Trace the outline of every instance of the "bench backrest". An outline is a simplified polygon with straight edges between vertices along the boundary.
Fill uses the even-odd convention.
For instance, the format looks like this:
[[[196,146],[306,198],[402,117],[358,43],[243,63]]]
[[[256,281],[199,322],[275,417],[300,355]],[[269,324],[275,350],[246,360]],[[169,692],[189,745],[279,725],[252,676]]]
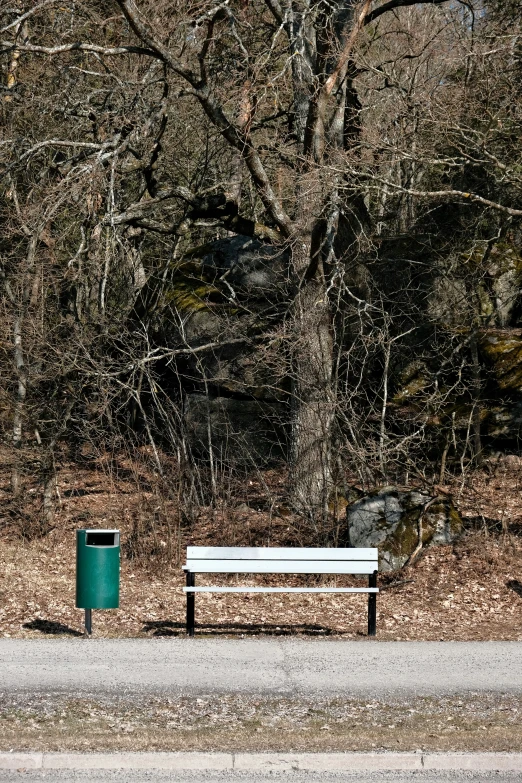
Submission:
[[[188,546],[187,554],[186,570],[196,573],[257,573],[316,574],[371,574],[378,569],[378,548],[303,548],[269,547],[265,548],[245,547],[202,547]]]

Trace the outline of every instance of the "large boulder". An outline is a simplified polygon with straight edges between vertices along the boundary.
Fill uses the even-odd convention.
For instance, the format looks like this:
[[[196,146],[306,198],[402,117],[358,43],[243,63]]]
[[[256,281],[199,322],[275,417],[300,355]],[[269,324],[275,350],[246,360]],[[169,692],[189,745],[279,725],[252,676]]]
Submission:
[[[282,359],[281,342],[277,334],[277,324],[284,316],[285,309],[278,310],[277,301],[286,296],[288,251],[239,234],[192,250],[189,257],[177,265],[163,296],[177,316],[172,319],[164,318],[162,339],[168,344],[175,345],[182,339],[183,345],[193,350],[212,343],[212,349],[186,354],[177,367],[182,384],[186,378],[190,389],[216,397],[245,397],[277,403],[283,402],[287,396],[286,368]]]
[[[261,242],[256,239],[239,235],[214,242],[210,251],[203,257],[202,262],[205,275],[219,281],[229,288],[229,292],[233,297],[242,295],[252,299],[273,300],[285,285],[285,274],[288,263],[288,253],[275,246]]]
[[[485,329],[481,331],[479,343],[481,350],[494,372],[500,389],[522,391],[522,329],[516,328],[509,329]]]
[[[389,487],[362,498],[347,508],[347,517],[350,545],[356,547],[379,547],[379,570],[390,571],[403,567],[416,550],[422,538],[422,546],[451,543],[462,531],[463,521],[448,497],[431,496],[418,490],[403,492]]]
[[[213,457],[218,463],[239,465],[270,464],[278,462],[286,452],[286,438],[285,423],[288,419],[288,412],[284,404],[274,403],[269,404],[253,400],[240,400],[227,397],[209,397],[199,394],[189,394],[186,399],[185,414],[185,422],[186,434],[193,453],[207,459],[212,448]]]

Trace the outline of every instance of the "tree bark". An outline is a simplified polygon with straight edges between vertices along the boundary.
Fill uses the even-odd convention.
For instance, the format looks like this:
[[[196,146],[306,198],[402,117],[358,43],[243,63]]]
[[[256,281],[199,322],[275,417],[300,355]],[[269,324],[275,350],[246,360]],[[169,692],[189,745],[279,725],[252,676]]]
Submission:
[[[26,314],[29,304],[34,283],[33,279],[36,250],[40,229],[37,229],[30,238],[27,254],[26,270],[22,287],[22,301],[18,303],[9,283],[6,287],[7,294],[16,312],[13,321],[13,341],[14,363],[17,379],[17,390],[14,402],[12,438],[12,444],[16,451],[21,448],[23,435],[23,422],[27,393],[28,373],[25,361],[23,340]],[[13,463],[11,477],[11,487],[13,496],[17,497],[21,490],[21,468],[19,459],[16,457]]]
[[[331,482],[331,462],[330,447],[333,416],[332,391],[331,387],[333,347],[330,310],[327,295],[322,264],[318,262],[314,276],[307,280],[307,271],[310,267],[310,259],[321,251],[311,241],[296,243],[293,254],[294,273],[301,282],[294,304],[294,323],[292,397],[293,412],[292,423],[291,485],[293,504],[298,511],[312,521],[316,532],[320,532],[327,518],[329,493]]]

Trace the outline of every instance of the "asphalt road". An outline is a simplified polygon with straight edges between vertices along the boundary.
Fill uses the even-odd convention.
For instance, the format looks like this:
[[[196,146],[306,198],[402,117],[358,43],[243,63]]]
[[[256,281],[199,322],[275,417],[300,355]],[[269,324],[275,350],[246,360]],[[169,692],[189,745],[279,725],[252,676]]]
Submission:
[[[330,773],[326,771],[318,773],[310,773],[302,772],[261,774],[257,773],[234,773],[228,772],[219,774],[180,772],[121,772],[117,771],[79,772],[65,771],[27,772],[0,772],[0,783],[64,783],[71,781],[78,783],[142,783],[245,783],[520,783],[520,773],[460,772],[440,772],[435,773],[423,772],[408,773],[400,772],[348,773]]]
[[[54,692],[88,694],[117,693],[121,696],[133,693],[191,695],[217,693],[238,693],[280,696],[314,696],[362,697],[439,696],[469,692],[522,693],[522,642],[399,642],[279,639],[251,639],[237,640],[198,638],[143,640],[124,639],[26,640],[0,639],[0,693]]]

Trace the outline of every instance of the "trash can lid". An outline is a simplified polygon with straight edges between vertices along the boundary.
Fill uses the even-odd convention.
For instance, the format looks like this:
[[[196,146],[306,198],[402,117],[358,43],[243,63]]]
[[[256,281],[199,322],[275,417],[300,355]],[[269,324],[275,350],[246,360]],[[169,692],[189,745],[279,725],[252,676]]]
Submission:
[[[106,547],[118,547],[120,543],[120,530],[96,529],[86,529],[77,532],[85,534],[85,546]]]

